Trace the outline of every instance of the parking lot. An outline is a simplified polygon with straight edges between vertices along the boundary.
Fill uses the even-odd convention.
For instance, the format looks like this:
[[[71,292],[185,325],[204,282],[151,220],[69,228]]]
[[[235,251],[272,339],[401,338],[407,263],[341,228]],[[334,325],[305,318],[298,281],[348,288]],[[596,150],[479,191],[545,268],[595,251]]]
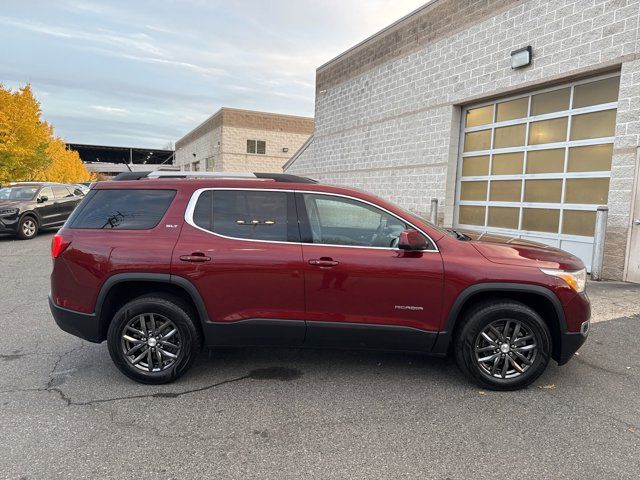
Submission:
[[[465,381],[451,360],[392,353],[287,349],[232,349],[203,354],[194,367],[177,383],[160,387],[139,385],[125,378],[112,364],[105,346],[82,341],[59,330],[50,316],[46,298],[49,286],[51,233],[46,233],[29,242],[0,237],[0,432],[0,479],[71,478],[357,478],[636,478],[640,467],[640,315],[626,310],[621,299],[640,298],[640,289],[628,285],[596,286],[592,289],[598,323],[594,323],[588,342],[568,365],[560,368],[553,364],[533,386],[520,392],[500,393],[481,390]]]

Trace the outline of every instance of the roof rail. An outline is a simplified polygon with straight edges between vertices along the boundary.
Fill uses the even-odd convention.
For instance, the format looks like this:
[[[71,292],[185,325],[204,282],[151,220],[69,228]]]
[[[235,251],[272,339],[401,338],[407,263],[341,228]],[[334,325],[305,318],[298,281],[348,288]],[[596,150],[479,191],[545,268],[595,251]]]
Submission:
[[[186,172],[168,171],[158,170],[160,171],[142,172],[123,172],[114,177],[113,180],[138,180],[146,178],[161,178],[165,179],[170,178],[213,179],[252,179],[273,180],[277,182],[292,183],[318,183],[317,181],[309,178],[289,174],[277,173],[266,173],[258,172],[254,173],[242,172]]]
[[[310,178],[290,174],[278,173],[263,173],[257,172],[253,174],[258,178],[271,179],[277,182],[294,183],[318,183],[318,181]]]
[[[257,177],[253,173],[237,172],[195,172],[187,171],[183,172],[179,171],[154,171],[147,174],[148,178],[221,178],[245,178],[252,179]]]

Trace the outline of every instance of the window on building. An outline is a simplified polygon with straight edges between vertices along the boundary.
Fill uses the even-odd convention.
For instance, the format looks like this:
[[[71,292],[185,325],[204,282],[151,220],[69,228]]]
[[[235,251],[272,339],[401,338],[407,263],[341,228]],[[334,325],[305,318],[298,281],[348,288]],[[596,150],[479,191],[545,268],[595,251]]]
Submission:
[[[200,162],[198,161],[192,163],[192,168],[191,170],[195,172],[200,171]]]
[[[263,155],[266,154],[266,141],[260,140],[247,140],[247,153],[254,154],[259,154]]]
[[[198,199],[193,215],[193,222],[199,227],[224,236],[251,240],[290,241],[295,242],[299,241],[299,236],[293,193],[273,191],[271,192],[261,191],[210,190],[202,193]]]

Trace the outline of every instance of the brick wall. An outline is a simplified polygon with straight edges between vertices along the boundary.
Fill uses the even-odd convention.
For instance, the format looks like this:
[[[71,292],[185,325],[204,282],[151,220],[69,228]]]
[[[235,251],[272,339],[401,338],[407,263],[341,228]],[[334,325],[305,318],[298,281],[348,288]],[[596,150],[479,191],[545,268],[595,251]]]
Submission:
[[[423,9],[421,22],[411,22],[411,18],[321,67],[317,72],[316,125],[313,142],[288,168],[286,172],[309,176],[331,183],[362,187],[420,213],[427,213],[431,197],[439,198],[446,225],[452,223],[460,122],[460,106],[482,100],[529,90],[612,69],[621,69],[622,73],[611,183],[609,235],[612,239],[606,251],[605,274],[611,278],[622,278],[635,160],[632,152],[639,145],[640,125],[640,77],[638,73],[640,0],[541,0],[490,2],[436,0],[431,7]],[[510,69],[510,51],[528,45],[533,46],[533,65],[521,70]],[[462,12],[459,19],[452,17],[451,29],[432,27],[427,17],[438,7]],[[420,35],[421,28],[437,28],[438,35]],[[414,36],[398,33],[408,25],[413,29]],[[474,10],[476,2],[485,6]]]

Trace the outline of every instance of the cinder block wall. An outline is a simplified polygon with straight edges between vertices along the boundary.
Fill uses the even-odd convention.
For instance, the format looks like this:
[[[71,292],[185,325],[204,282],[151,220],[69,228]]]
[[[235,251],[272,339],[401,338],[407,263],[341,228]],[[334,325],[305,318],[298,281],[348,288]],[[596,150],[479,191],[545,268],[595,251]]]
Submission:
[[[316,97],[316,125],[313,142],[288,168],[287,172],[317,178],[325,182],[365,188],[422,214],[427,214],[431,197],[439,198],[445,225],[452,225],[461,106],[481,100],[538,88],[582,76],[618,69],[622,71],[609,203],[610,217],[604,272],[608,278],[622,279],[635,163],[635,149],[640,143],[640,66],[639,26],[640,0],[524,0],[436,0],[415,14],[318,69]],[[510,51],[532,44],[534,55],[533,65],[521,70],[510,69]]]
[[[309,133],[299,133],[274,130],[257,129],[226,126],[222,130],[222,159],[220,171],[248,172],[281,172],[284,164],[302,145],[309,138]],[[250,154],[246,152],[248,139],[262,140],[266,141],[266,154]],[[285,147],[288,151],[284,152]]]
[[[211,122],[203,129],[197,130],[196,135],[189,134],[176,143],[176,159],[175,164],[185,170],[184,166],[192,164],[195,161],[200,161],[200,170],[204,172],[207,168],[207,160],[212,168],[216,168],[221,162],[220,156],[222,135],[222,129],[221,122]]]

